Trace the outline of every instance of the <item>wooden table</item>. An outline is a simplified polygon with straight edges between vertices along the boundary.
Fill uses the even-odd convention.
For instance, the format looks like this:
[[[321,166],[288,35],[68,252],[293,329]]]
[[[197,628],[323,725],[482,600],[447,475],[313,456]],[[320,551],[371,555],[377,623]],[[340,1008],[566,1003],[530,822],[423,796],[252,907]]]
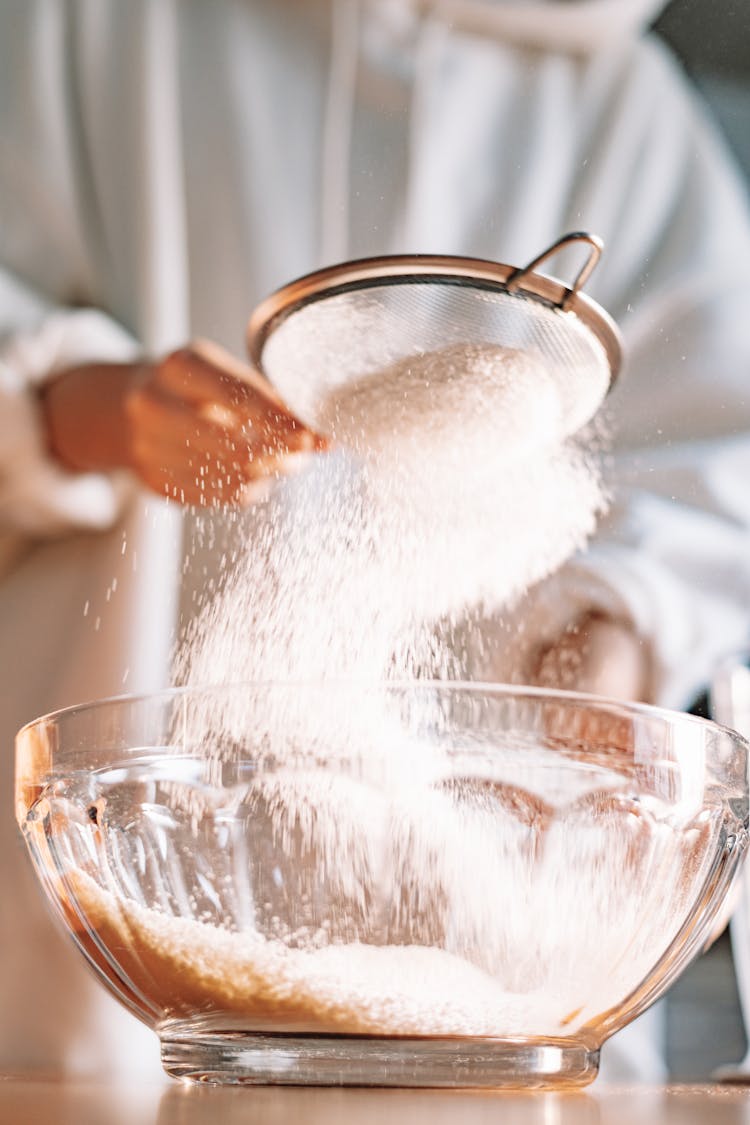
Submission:
[[[391,1125],[586,1125],[750,1125],[750,1088],[678,1086],[666,1088],[637,1087],[627,1088],[601,1087],[577,1094],[523,1094],[374,1090],[188,1087],[177,1083],[140,1087],[75,1083],[0,1077],[0,1125]]]

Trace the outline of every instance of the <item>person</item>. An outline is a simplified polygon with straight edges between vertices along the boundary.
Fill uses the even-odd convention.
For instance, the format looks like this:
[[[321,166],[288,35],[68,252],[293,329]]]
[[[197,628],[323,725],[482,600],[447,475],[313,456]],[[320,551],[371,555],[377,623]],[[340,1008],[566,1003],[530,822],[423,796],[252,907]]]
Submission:
[[[240,355],[247,312],[260,297],[293,276],[343,258],[409,250],[474,255],[522,265],[567,229],[593,229],[609,247],[589,291],[621,322],[629,367],[610,402],[617,425],[611,469],[615,502],[591,549],[565,567],[538,595],[530,676],[554,683],[575,655],[576,686],[683,707],[704,680],[716,653],[745,639],[750,619],[750,397],[745,389],[750,348],[744,313],[750,291],[750,223],[740,180],[703,110],[663,45],[642,33],[661,5],[655,0],[342,0],[219,0],[210,7],[175,1],[47,5],[31,0],[0,12],[0,329],[0,517],[2,521],[3,735],[7,748],[18,725],[48,708],[118,691],[152,689],[164,682],[177,603],[180,539],[177,505],[131,492],[124,469],[177,502],[235,500],[321,443],[273,395],[213,348],[189,343],[205,337]],[[146,1067],[154,1051],[87,977],[46,924],[10,820],[11,766],[3,757],[5,891],[1,907],[0,1063],[6,1068],[46,1067],[80,1073]]]

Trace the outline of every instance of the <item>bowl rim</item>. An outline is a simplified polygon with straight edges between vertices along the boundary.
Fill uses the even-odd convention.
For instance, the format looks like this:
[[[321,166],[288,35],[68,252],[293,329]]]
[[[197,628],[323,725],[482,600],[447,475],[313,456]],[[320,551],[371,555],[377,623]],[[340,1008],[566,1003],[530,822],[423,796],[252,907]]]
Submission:
[[[210,684],[172,686],[157,690],[111,695],[59,708],[30,720],[17,730],[16,739],[37,726],[58,722],[66,717],[105,709],[109,706],[173,699],[204,693],[227,693],[243,688],[297,688],[384,689],[390,691],[413,691],[417,689],[436,689],[447,694],[459,692],[555,701],[571,704],[588,704],[601,711],[616,711],[658,719],[671,725],[686,724],[723,733],[746,750],[750,762],[750,740],[735,729],[714,720],[658,705],[637,701],[622,700],[598,694],[507,683],[498,681],[421,679],[367,680],[333,678],[324,680],[280,679],[258,679]]]

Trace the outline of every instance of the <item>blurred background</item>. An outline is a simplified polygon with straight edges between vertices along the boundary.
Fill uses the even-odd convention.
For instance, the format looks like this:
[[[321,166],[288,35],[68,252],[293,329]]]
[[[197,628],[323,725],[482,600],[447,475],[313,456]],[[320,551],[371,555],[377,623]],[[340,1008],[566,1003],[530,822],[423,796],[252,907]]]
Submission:
[[[656,25],[657,32],[668,42],[703,95],[743,170],[750,190],[750,3],[746,0],[673,0]],[[666,999],[667,1059],[672,1079],[707,1079],[714,1069],[731,1059],[740,1060],[746,1048],[732,963],[728,931],[675,985]]]
[[[674,50],[706,99],[715,118],[719,121],[732,148],[750,182],[750,4],[745,0],[673,0],[655,27]]]

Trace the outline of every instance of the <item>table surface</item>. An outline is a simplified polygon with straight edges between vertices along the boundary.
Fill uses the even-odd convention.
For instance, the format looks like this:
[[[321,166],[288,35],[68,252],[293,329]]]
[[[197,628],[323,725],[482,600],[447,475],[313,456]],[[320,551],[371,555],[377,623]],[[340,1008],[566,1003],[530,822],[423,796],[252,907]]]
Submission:
[[[618,1087],[595,1086],[588,1091],[567,1094],[412,1091],[404,1090],[198,1087],[176,1083],[135,1087],[0,1076],[0,1125],[241,1125],[383,1125],[388,1122],[410,1125],[564,1125],[750,1125],[750,1088],[723,1086]]]

